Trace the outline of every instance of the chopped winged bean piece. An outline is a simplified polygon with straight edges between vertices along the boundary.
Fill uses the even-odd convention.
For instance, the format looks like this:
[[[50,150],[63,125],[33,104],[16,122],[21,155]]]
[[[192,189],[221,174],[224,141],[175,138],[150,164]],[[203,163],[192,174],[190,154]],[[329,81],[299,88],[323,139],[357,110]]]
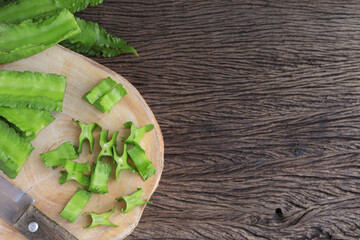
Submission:
[[[40,73],[36,72],[22,72],[2,70],[0,72],[0,106],[15,108],[29,108],[41,110],[61,112],[66,84],[66,77],[61,75]]]
[[[122,156],[119,155],[116,149],[116,146],[113,146],[113,157],[114,161],[116,164],[116,181],[118,181],[120,171],[125,170],[130,170],[135,173],[137,173],[137,171],[133,166],[128,163],[127,145],[125,142],[124,147],[124,148]]]
[[[116,201],[124,200],[126,204],[126,208],[121,210],[123,211],[121,212],[127,213],[137,206],[138,206],[146,204],[151,204],[154,202],[150,201],[144,201],[140,199],[143,192],[142,188],[138,188],[136,192],[129,196],[125,196],[118,198],[116,198]]]
[[[73,122],[77,124],[81,129],[81,133],[79,137],[79,144],[78,153],[81,153],[82,151],[82,146],[84,141],[87,140],[88,140],[90,145],[90,149],[91,153],[93,152],[94,140],[93,132],[94,130],[97,126],[101,129],[103,128],[98,124],[97,123],[87,124],[82,123],[73,119]]]
[[[56,167],[63,164],[63,161],[68,160],[70,160],[78,158],[79,156],[76,150],[75,146],[74,146],[69,142],[65,142],[57,148],[46,153],[40,154],[40,157],[43,158],[44,163],[46,167]]]
[[[130,128],[130,133],[129,137],[125,140],[126,143],[134,145],[140,145],[140,142],[146,132],[151,131],[154,127],[154,125],[152,124],[146,125],[140,128],[136,128],[134,124],[130,121],[128,122],[127,122],[123,125],[127,128]]]
[[[61,216],[65,219],[67,219],[72,223],[74,223],[89,200],[91,196],[91,193],[81,188],[78,188],[78,189],[62,211],[60,215]]]
[[[93,105],[99,110],[104,113],[110,113],[111,109],[127,94],[127,92],[124,87],[120,84],[119,84],[116,86],[107,93],[97,100]]]
[[[61,171],[60,170],[61,176],[59,179],[59,184],[63,184],[69,181],[73,180],[77,182],[83,186],[85,187],[89,187],[90,181],[90,176],[86,175],[81,172],[71,172]]]
[[[5,5],[4,7],[0,8],[0,22],[9,23],[19,23],[25,20],[32,19],[41,16],[54,15],[58,12],[64,9],[68,9],[72,13],[85,9],[89,5],[94,6],[103,2],[103,0],[16,0],[18,1],[13,1],[9,4]],[[10,2],[9,0],[5,2]]]
[[[104,79],[101,82],[94,87],[82,97],[85,101],[91,104],[93,104],[100,98],[111,90],[117,83],[109,77]]]
[[[24,58],[31,56],[53,46],[62,41],[81,32],[80,28],[78,26],[72,13],[65,9],[58,14],[47,18],[37,19],[36,21],[30,20],[26,20],[17,25],[4,23],[0,24],[0,63],[12,62]]]
[[[35,109],[23,108],[18,108],[0,107],[0,116],[4,117],[7,121],[15,125],[21,132],[21,136],[29,140],[33,140],[41,130],[51,123],[55,119],[49,112]]]
[[[106,32],[106,30],[98,25],[98,24],[90,21],[86,21],[79,18],[75,18],[82,32],[67,39],[61,43],[62,45],[80,53],[84,53],[97,56],[101,55],[104,57],[113,57],[125,53],[132,53],[138,56],[138,54],[134,48],[126,43],[123,39],[115,37]]]
[[[147,157],[145,154],[145,150],[140,147],[139,145],[136,145],[132,148],[127,150],[128,153],[131,158],[144,181],[151,177],[152,176],[156,173],[156,170],[152,163]]]
[[[116,144],[116,139],[118,135],[118,132],[116,131],[114,132],[110,141],[109,142],[107,138],[108,136],[108,130],[102,130],[100,136],[100,141],[101,151],[98,156],[97,160],[100,160],[102,157],[107,156],[113,156],[113,149],[112,149]]]
[[[68,171],[66,172],[79,172],[83,173],[86,172],[90,172],[91,170],[90,166],[88,162],[82,163],[75,162],[68,159],[64,159],[61,161],[61,165]]]
[[[107,164],[100,161],[97,161],[94,165],[92,169],[91,177],[90,182],[89,191],[96,193],[104,194],[108,192],[107,185],[110,177],[111,169],[110,165]]]
[[[110,78],[105,78],[97,85],[87,93],[83,96],[83,99],[89,103],[93,105],[99,110],[104,113],[109,113],[114,106],[124,97],[127,93],[126,89],[120,84],[116,84],[116,82]]]
[[[92,220],[92,222],[90,226],[86,227],[83,228],[86,229],[90,229],[100,225],[107,226],[109,226],[118,227],[118,226],[110,222],[109,218],[112,213],[114,212],[115,208],[114,208],[108,212],[100,214],[93,213],[89,212],[84,213],[83,215],[89,214],[91,216]]]
[[[7,176],[11,178],[15,178],[28,158],[30,154],[33,150],[33,146],[26,140],[21,137],[16,133],[14,129],[10,128],[5,122],[0,120],[0,168]]]

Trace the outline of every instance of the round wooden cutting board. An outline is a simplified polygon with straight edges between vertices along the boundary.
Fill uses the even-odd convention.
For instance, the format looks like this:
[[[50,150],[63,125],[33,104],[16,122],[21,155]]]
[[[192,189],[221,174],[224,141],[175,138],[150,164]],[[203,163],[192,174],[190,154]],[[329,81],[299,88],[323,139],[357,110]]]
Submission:
[[[144,192],[142,196],[142,200],[148,200],[157,187],[162,173],[164,158],[164,145],[162,135],[158,124],[152,112],[138,91],[125,79],[116,73],[85,57],[60,46],[55,46],[45,51],[28,58],[12,63],[0,65],[0,69],[52,73],[61,74],[67,76],[67,84],[62,113],[53,113],[56,120],[43,130],[32,143],[35,148],[16,179],[14,180],[9,179],[15,186],[31,195],[35,200],[35,206],[79,239],[92,239],[113,240],[123,239],[133,231],[139,221],[145,206],[137,207],[127,214],[120,213],[124,203],[114,201],[118,197],[131,194],[139,187],[143,188]],[[102,195],[94,193],[83,211],[101,213],[106,212],[116,207],[115,212],[109,219],[120,227],[101,226],[88,230],[82,228],[89,225],[91,221],[89,215],[79,217],[73,225],[58,215],[80,185],[75,182],[69,182],[61,185],[57,182],[60,176],[59,169],[46,168],[38,154],[54,149],[64,142],[69,141],[78,147],[78,137],[80,133],[80,128],[72,122],[72,117],[85,123],[98,123],[105,129],[109,129],[109,138],[114,130],[119,131],[120,138],[129,136],[129,130],[122,126],[124,122],[131,121],[138,127],[147,124],[154,124],[155,128],[144,136],[141,146],[146,150],[146,154],[157,170],[156,174],[144,182],[140,176],[127,170],[121,172],[118,183],[116,183],[113,169],[108,187],[109,193]],[[92,106],[81,99],[84,94],[106,77],[110,77],[124,86],[128,93],[112,110],[110,114],[102,113]],[[95,129],[95,145],[93,154],[90,154],[88,141],[84,143],[82,152],[79,160],[83,162],[88,161],[92,163],[100,152],[99,139],[99,130]],[[6,222],[0,219],[0,239],[26,239]],[[122,153],[120,141],[118,137],[118,151]],[[111,159],[105,160],[110,163]],[[1,176],[6,176],[1,172]]]

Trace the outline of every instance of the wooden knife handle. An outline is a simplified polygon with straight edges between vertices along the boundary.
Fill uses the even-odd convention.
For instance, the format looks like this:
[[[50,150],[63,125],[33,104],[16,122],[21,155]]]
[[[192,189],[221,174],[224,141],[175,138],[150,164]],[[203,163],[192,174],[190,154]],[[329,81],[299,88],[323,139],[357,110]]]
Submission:
[[[30,205],[27,209],[14,225],[14,227],[26,237],[31,240],[79,240],[72,235],[58,224],[52,220],[44,214],[34,206]],[[36,226],[39,226],[35,232]]]

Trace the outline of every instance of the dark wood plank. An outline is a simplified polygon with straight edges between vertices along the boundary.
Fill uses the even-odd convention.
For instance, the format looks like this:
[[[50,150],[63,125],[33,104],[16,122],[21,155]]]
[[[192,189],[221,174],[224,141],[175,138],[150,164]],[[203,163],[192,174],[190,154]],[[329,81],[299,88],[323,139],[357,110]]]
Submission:
[[[152,108],[163,130],[166,151],[164,175],[157,191],[152,198],[155,204],[147,207],[139,225],[129,239],[360,239],[360,198],[360,129],[358,125],[360,121],[360,3],[356,1],[262,1],[258,0],[208,1],[162,0],[151,1],[107,0],[101,5],[78,15],[98,22],[112,33],[123,37],[140,52],[139,58],[128,55],[109,59],[95,58],[99,62],[123,75],[137,87]]]

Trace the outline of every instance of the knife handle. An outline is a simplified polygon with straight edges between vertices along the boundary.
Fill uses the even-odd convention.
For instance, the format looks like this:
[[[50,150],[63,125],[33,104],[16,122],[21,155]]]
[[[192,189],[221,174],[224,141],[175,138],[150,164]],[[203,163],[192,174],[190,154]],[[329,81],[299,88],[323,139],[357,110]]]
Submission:
[[[27,209],[14,225],[15,228],[26,237],[31,240],[79,240],[72,235],[58,224],[52,220],[44,214],[34,206],[30,205]]]

